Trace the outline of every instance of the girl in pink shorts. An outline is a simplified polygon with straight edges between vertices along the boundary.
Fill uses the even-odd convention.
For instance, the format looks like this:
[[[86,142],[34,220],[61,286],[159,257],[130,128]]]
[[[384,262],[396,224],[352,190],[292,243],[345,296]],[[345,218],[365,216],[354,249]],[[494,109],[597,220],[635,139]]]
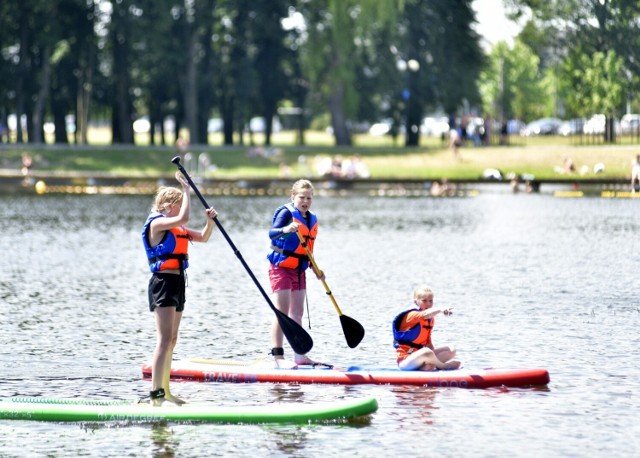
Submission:
[[[307,248],[312,253],[318,229],[318,221],[316,216],[310,209],[313,199],[314,188],[311,182],[303,179],[295,182],[291,191],[291,202],[281,206],[275,211],[269,235],[271,240],[271,251],[267,257],[270,262],[269,273],[270,283],[275,299],[275,306],[301,325],[304,309],[304,301],[306,294],[306,269],[312,266],[296,232],[300,233],[304,240]],[[274,357],[279,367],[284,367],[283,333],[276,317],[274,317],[271,334],[272,346],[271,353]],[[314,364],[313,360],[304,355],[294,354],[294,364]],[[315,272],[318,278],[324,278],[322,273]]]

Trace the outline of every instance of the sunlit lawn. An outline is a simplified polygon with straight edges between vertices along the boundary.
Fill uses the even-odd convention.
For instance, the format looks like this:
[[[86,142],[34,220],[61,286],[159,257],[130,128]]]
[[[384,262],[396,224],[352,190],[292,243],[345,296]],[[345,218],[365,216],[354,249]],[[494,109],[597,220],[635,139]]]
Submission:
[[[335,147],[333,137],[325,132],[305,131],[305,146],[296,146],[296,133],[290,131],[273,134],[271,147],[265,147],[263,134],[245,135],[241,146],[237,136],[235,146],[223,147],[221,133],[210,134],[210,146],[191,145],[190,150],[192,158],[191,166],[198,168],[198,160],[204,153],[210,166],[205,173],[211,176],[228,178],[243,177],[260,177],[271,178],[281,176],[281,166],[286,165],[297,175],[306,174],[308,169],[314,177],[318,172],[316,165],[320,159],[326,160],[335,155],[346,157],[358,154],[370,171],[372,178],[439,179],[477,179],[485,169],[494,168],[506,174],[531,174],[540,179],[552,179],[577,177],[622,179],[630,176],[630,165],[639,148],[628,139],[620,139],[619,144],[611,146],[599,144],[599,139],[561,137],[529,137],[511,136],[508,146],[466,146],[460,149],[460,160],[455,159],[441,138],[422,136],[420,147],[406,148],[402,146],[403,138],[393,139],[387,136],[354,135],[352,147]],[[38,147],[33,145],[9,145],[1,150],[0,169],[20,168],[21,154],[28,151],[35,158],[33,171],[95,171],[129,175],[170,174],[176,169],[170,161],[176,153],[174,146],[149,146],[149,135],[137,134],[134,147],[126,145],[110,146],[110,132],[106,129],[94,129],[88,134],[91,147],[75,146]],[[584,174],[563,175],[554,170],[562,165],[564,156],[571,156],[579,173],[584,168]],[[604,163],[604,173],[594,175],[593,168],[596,163]],[[167,137],[167,144],[173,145],[176,139]],[[306,167],[299,167],[303,158],[306,162]]]

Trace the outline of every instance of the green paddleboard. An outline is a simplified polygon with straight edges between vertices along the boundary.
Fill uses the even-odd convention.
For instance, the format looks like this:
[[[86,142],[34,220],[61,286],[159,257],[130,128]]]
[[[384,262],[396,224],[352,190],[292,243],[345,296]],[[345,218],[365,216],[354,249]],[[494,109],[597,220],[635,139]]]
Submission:
[[[120,401],[77,399],[59,399],[31,397],[0,398],[0,419],[63,422],[147,422],[168,421],[246,424],[267,423],[306,423],[327,420],[346,419],[370,414],[376,411],[378,406],[376,399],[371,397],[320,403],[275,403],[256,406],[221,406],[210,403],[189,403],[182,406],[171,405],[156,407],[146,404],[141,404],[136,401]]]

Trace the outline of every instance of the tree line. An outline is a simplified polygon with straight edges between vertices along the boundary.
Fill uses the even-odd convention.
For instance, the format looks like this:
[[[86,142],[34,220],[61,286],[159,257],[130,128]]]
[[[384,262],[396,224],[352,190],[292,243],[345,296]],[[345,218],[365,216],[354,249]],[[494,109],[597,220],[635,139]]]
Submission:
[[[270,145],[273,119],[279,108],[295,108],[297,141],[303,145],[305,131],[313,121],[331,128],[337,145],[350,145],[355,126],[364,121],[392,120],[393,128],[404,132],[406,146],[418,146],[423,116],[438,111],[451,119],[470,112],[500,120],[551,114],[581,115],[600,111],[612,117],[626,105],[637,105],[640,6],[636,0],[504,0],[513,18],[529,17],[515,45],[499,44],[486,56],[474,26],[476,19],[471,0],[20,0],[0,2],[0,118],[6,122],[10,114],[26,118],[26,131],[17,122],[17,142],[42,143],[45,120],[54,123],[56,143],[67,143],[66,116],[75,115],[75,143],[86,144],[89,122],[108,122],[114,144],[134,144],[133,121],[141,116],[149,116],[151,142],[167,143],[163,119],[173,117],[177,131],[186,127],[192,143],[208,144],[208,119],[222,117],[224,145],[242,142],[247,121],[256,115],[265,119],[265,142]]]

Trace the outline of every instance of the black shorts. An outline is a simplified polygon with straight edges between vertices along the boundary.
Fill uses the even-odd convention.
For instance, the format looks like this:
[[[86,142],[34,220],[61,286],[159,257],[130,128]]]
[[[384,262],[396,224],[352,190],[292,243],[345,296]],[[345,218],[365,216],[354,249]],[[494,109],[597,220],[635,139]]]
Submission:
[[[149,300],[149,308],[152,313],[156,307],[176,307],[176,312],[183,312],[185,303],[185,279],[184,275],[154,273],[149,282],[148,292]]]

